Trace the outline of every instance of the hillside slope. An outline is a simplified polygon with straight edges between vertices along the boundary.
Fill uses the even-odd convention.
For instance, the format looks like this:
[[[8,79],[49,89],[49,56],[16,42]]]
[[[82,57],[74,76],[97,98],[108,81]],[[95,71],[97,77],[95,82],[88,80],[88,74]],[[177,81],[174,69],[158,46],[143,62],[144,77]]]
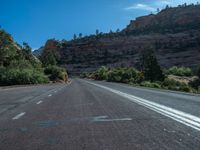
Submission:
[[[48,51],[55,50],[59,53],[60,57],[59,65],[66,67],[71,74],[78,74],[85,71],[93,71],[103,65],[111,67],[128,66],[132,66],[137,67],[140,53],[149,46],[154,49],[159,62],[162,67],[183,66],[194,67],[200,65],[200,5],[191,5],[189,6],[181,6],[174,8],[167,8],[155,15],[150,15],[137,18],[135,21],[131,21],[129,25],[125,29],[120,32],[104,34],[93,35],[66,42],[52,40],[48,40],[43,49],[43,51]]]

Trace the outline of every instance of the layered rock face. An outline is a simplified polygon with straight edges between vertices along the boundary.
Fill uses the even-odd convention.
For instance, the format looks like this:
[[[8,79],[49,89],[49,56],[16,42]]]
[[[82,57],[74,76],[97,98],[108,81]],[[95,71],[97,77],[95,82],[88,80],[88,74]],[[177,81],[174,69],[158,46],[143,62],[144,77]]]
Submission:
[[[48,41],[42,51],[56,50],[60,55],[60,60],[59,64],[64,67],[72,74],[78,74],[82,72],[94,71],[102,65],[110,67],[132,66],[137,68],[140,53],[144,50],[150,47],[154,50],[159,62],[162,67],[183,66],[195,67],[200,65],[200,5],[191,5],[189,6],[183,6],[175,8],[169,8],[162,11],[156,15],[150,15],[138,18],[130,23],[124,30],[119,33],[101,34],[99,35],[86,37],[66,42],[51,40]]]

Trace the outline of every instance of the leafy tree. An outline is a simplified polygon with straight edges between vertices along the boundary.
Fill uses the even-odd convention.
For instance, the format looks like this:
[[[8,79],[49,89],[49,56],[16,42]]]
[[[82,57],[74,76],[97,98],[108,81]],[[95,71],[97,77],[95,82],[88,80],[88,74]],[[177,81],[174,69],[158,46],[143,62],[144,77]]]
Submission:
[[[146,80],[153,81],[163,81],[164,79],[163,71],[162,70],[159,64],[158,63],[157,59],[152,49],[145,49],[145,50],[141,56],[140,60],[141,66],[141,70],[144,74]]]
[[[6,67],[10,65],[10,61],[14,60],[16,55],[17,55],[17,51],[15,46],[14,45],[10,34],[6,33],[4,30],[0,29],[0,66],[4,66]]]
[[[53,66],[57,64],[57,61],[55,55],[54,56],[53,52],[49,52],[44,54],[43,53],[42,62],[44,66],[51,66],[52,65]]]
[[[30,46],[26,43],[22,43],[24,44],[22,46],[14,42],[14,41],[10,34],[6,33],[4,30],[0,29],[0,85],[4,85],[2,86],[8,85],[31,84],[46,83],[50,82],[48,76],[44,74],[44,69],[42,68],[42,64],[32,55],[32,51]],[[56,64],[59,59],[59,56],[54,49],[51,51],[44,51],[42,55],[42,62],[44,62],[44,65],[46,66],[56,65]],[[59,69],[54,69],[53,74],[52,73],[51,78],[53,75],[59,79],[62,80],[66,81],[67,79],[67,74],[65,70],[58,68]]]
[[[32,49],[31,48],[28,44],[28,43],[23,42],[23,47],[22,48],[23,52],[24,52],[29,55],[32,53]]]

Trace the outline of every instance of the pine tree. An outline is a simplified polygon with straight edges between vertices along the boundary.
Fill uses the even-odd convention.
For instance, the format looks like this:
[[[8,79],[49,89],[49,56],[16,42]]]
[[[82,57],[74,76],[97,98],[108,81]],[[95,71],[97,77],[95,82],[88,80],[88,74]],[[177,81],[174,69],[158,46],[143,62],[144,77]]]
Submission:
[[[140,64],[141,70],[144,74],[146,80],[151,81],[163,81],[164,79],[163,71],[162,70],[159,64],[158,63],[157,59],[152,49],[145,49],[145,51],[143,51],[140,59]]]
[[[100,30],[96,29],[96,35],[99,35],[99,31]]]
[[[76,40],[77,39],[77,35],[75,34],[74,33],[73,39]]]
[[[79,38],[82,38],[82,33],[79,33]]]

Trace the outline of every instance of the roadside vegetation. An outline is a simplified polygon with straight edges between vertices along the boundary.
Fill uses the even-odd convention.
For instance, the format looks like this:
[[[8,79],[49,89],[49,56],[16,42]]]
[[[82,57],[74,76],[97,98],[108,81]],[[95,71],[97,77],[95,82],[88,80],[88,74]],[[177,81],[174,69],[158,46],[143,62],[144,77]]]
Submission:
[[[67,81],[67,74],[65,70],[56,66],[56,64],[52,64],[47,61],[46,63],[44,60],[45,64],[45,65],[38,59],[34,56],[32,55],[32,51],[30,46],[26,43],[22,43],[24,44],[22,46],[16,43],[15,43],[10,34],[1,29],[0,30],[0,86],[16,85],[27,84],[35,84],[48,83],[51,81],[58,81],[58,79],[63,81]]]
[[[179,91],[195,93],[200,93],[200,67],[195,70],[185,67],[177,67],[175,66],[168,69],[162,69],[159,65],[155,56],[152,50],[148,49],[141,56],[139,69],[134,69],[136,68],[130,67],[108,68],[104,66],[100,68],[96,71],[89,73],[82,73],[81,76],[83,78],[87,78],[97,80],[104,80],[110,82],[117,82],[129,84],[135,86],[142,86],[146,87],[155,88],[165,89]]]

